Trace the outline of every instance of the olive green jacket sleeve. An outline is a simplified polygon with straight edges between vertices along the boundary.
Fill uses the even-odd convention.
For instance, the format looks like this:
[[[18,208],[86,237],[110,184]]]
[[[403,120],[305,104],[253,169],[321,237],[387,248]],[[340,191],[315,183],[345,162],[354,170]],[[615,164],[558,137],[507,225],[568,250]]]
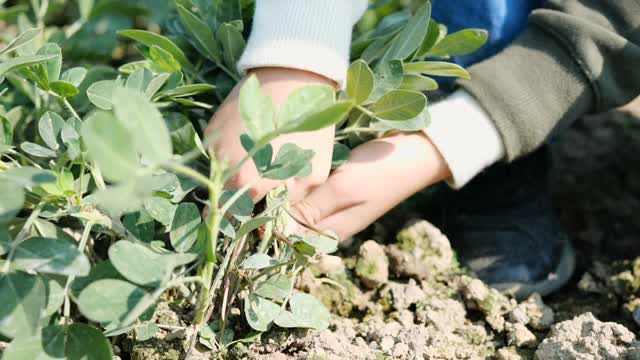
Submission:
[[[514,43],[497,55],[471,67],[472,81],[459,81],[458,85],[471,94],[491,117],[502,138],[505,147],[507,160],[513,160],[536,149],[552,135],[586,114],[602,112],[627,103],[640,94],[640,0],[549,0],[547,8],[536,10],[530,15],[528,27]]]

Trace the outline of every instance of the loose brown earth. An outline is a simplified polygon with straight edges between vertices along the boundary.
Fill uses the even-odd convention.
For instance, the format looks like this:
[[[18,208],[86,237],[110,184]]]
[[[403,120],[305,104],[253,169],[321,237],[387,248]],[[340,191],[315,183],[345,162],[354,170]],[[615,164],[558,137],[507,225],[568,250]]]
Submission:
[[[321,299],[336,315],[330,329],[322,332],[273,330],[251,344],[236,344],[222,357],[232,359],[350,359],[509,359],[615,359],[640,360],[640,165],[640,105],[628,109],[582,120],[553,144],[556,166],[553,178],[553,198],[564,226],[572,238],[578,254],[578,267],[573,280],[561,292],[543,299],[536,295],[519,303],[492,290],[458,266],[448,240],[439,230],[426,221],[415,221],[396,235],[397,225],[411,218],[428,218],[430,194],[422,194],[378,222],[364,235],[379,241],[357,240],[348,248],[343,250],[343,258],[329,257],[304,274],[299,286]],[[123,353],[130,353],[132,359],[178,359],[182,346],[180,339],[166,339],[123,345]],[[172,312],[167,308],[163,323],[170,321]]]

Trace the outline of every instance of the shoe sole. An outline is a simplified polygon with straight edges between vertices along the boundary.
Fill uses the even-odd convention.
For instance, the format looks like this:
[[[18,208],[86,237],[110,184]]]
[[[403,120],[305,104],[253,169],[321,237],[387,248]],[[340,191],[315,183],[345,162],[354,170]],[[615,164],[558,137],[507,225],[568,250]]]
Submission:
[[[554,272],[550,273],[547,279],[534,283],[502,283],[492,284],[490,285],[503,293],[514,297],[519,301],[527,298],[533,293],[537,293],[543,296],[549,295],[564,286],[570,279],[574,272],[576,263],[575,251],[569,240],[565,236],[563,239],[564,244],[560,262]]]

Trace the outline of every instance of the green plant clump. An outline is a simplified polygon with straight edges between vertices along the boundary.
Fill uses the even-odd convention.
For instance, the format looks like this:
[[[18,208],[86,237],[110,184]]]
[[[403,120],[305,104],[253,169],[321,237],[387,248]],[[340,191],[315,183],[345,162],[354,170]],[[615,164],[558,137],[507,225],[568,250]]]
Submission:
[[[240,78],[235,65],[245,46],[253,5],[252,1],[228,0],[125,1],[109,0],[43,0],[0,2],[0,112],[0,341],[7,345],[2,360],[46,358],[112,359],[119,335],[134,334],[137,341],[152,339],[162,329],[185,330],[188,356],[197,345],[219,354],[235,342],[250,342],[272,327],[326,329],[332,316],[319,300],[294,288],[297,276],[315,257],[337,250],[337,240],[316,230],[305,234],[287,234],[288,204],[286,188],[275,189],[263,203],[254,205],[246,190],[261,179],[282,180],[310,175],[313,152],[288,143],[275,153],[269,142],[280,135],[338,125],[334,164],[338,166],[348,161],[348,147],[392,130],[422,130],[430,122],[424,91],[438,88],[431,76],[469,77],[467,71],[449,62],[426,60],[470,53],[482,45],[487,33],[473,29],[447,34],[446,27],[430,19],[430,2],[383,1],[372,5],[354,35],[353,56],[345,91],[337,92],[329,86],[311,85],[293,92],[278,112],[253,76],[241,88],[239,107],[248,132],[240,137],[248,156],[259,171],[259,177],[239,190],[224,190],[224,184],[239,169],[215,158],[206,150],[216,137],[202,139],[203,129],[214,110]],[[182,322],[168,324],[153,314],[160,299],[182,310]],[[162,14],[147,11],[157,6]]]

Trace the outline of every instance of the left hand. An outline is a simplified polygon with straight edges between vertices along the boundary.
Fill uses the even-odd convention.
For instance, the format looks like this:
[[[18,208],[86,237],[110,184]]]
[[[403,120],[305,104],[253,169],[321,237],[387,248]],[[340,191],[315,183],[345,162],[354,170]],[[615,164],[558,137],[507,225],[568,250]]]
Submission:
[[[345,239],[362,230],[381,216],[407,198],[430,185],[450,177],[451,173],[443,157],[425,134],[421,132],[397,133],[365,143],[354,149],[348,162],[332,174],[326,182],[315,189],[303,200],[294,204],[293,213],[299,219],[321,230],[330,230],[336,233],[340,239]]]

